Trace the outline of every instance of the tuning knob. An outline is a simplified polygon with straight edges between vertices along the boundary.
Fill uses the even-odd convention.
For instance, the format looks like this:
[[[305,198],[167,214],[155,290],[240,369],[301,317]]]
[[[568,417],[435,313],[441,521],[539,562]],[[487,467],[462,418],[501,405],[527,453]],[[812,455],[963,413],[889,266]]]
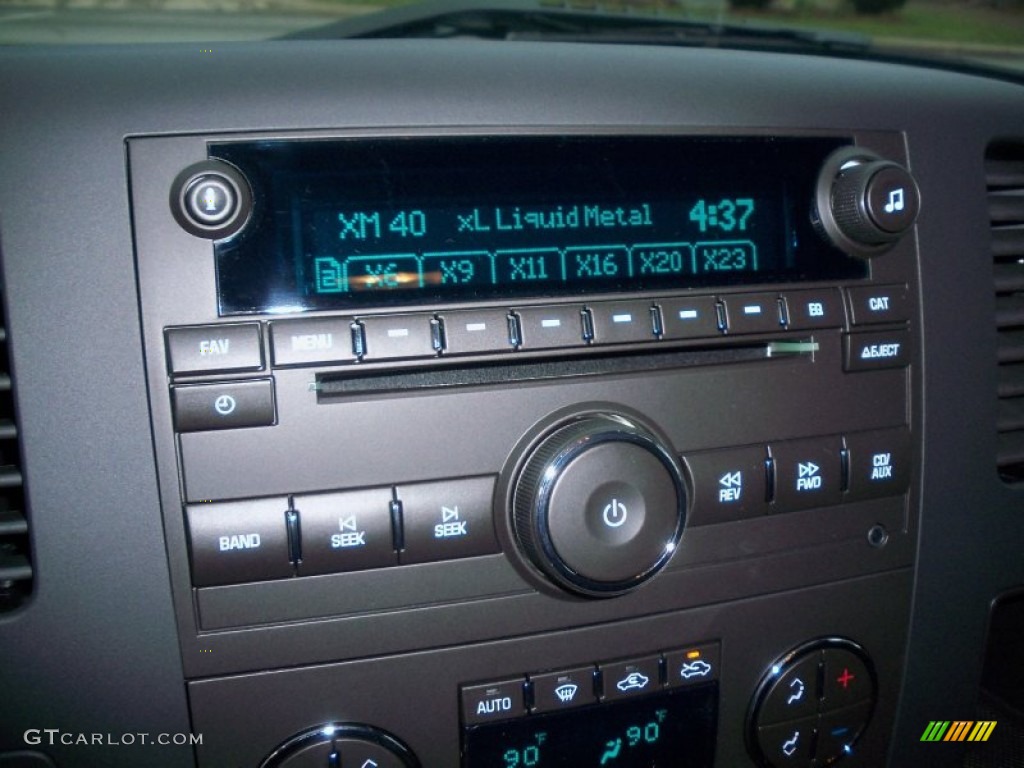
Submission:
[[[651,431],[625,416],[609,413],[588,414],[559,425],[539,442],[523,464],[513,495],[514,529],[520,545],[531,561],[555,584],[573,593],[593,597],[611,596],[631,590],[653,577],[667,564],[679,542],[685,521],[686,495],[681,469],[675,455]]]
[[[915,181],[908,171],[897,163],[882,159],[870,152],[856,147],[847,147],[837,151],[827,159],[819,176],[816,194],[816,223],[830,241],[848,254],[865,258],[875,256],[891,247],[913,227],[920,207],[920,195]]]

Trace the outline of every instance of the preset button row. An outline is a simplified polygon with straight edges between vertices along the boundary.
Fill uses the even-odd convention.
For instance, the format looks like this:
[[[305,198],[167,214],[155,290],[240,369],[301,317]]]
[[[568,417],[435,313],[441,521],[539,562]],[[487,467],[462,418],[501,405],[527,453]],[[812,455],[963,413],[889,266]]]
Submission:
[[[728,335],[900,323],[909,320],[909,303],[904,285],[850,287],[845,290],[845,304],[837,288],[659,298],[632,301],[612,300],[570,304],[364,316],[324,316],[270,321],[269,327],[274,367],[433,357],[439,355],[488,354],[517,350],[552,349],[590,345],[710,338]],[[169,328],[165,331],[169,370],[174,376],[264,370],[265,365],[261,322],[243,322]],[[848,359],[867,361],[860,368],[905,365],[905,360],[891,347],[876,347],[863,357],[863,349],[848,353]],[[903,343],[884,338],[879,344]],[[848,364],[848,370],[859,370],[856,362]]]
[[[771,513],[787,512],[902,494],[909,488],[912,455],[910,433],[905,427],[873,431],[684,454],[683,458],[692,478],[692,506],[686,522],[690,525],[711,524],[743,519]]]
[[[193,584],[198,587],[377,568],[490,554],[499,551],[492,521],[493,476],[389,487],[230,502],[187,505],[186,509],[191,545]]]

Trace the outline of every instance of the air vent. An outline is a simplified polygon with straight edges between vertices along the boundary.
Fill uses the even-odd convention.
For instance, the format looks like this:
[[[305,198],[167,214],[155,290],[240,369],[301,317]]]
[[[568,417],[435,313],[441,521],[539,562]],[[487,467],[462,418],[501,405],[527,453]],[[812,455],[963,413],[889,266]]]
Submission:
[[[30,557],[27,513],[25,508],[19,444],[19,433],[15,418],[14,397],[6,326],[0,326],[0,612],[12,610],[22,604],[31,592],[33,574]],[[0,319],[6,317],[0,305]]]
[[[1016,483],[1024,481],[1024,141],[996,143],[990,146],[986,156],[986,170],[996,297],[996,322],[998,334],[998,471],[1006,482]]]

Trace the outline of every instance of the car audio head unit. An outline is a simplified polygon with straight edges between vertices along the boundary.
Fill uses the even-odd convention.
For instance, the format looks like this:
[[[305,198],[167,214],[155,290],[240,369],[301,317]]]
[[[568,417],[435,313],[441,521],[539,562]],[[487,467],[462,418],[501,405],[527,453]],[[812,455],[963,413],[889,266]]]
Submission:
[[[623,768],[652,764],[689,744],[689,765],[833,762],[852,751],[882,755],[899,677],[901,639],[880,633],[876,613],[900,614],[909,608],[919,454],[916,217],[921,204],[902,136],[883,132],[754,134],[506,130],[135,137],[128,140],[140,293],[168,554],[196,726],[238,736],[199,749],[200,763],[281,766],[369,760],[388,765],[572,764],[572,755]],[[241,694],[267,739],[253,739],[223,712]],[[447,730],[432,730],[416,716],[443,699]]]

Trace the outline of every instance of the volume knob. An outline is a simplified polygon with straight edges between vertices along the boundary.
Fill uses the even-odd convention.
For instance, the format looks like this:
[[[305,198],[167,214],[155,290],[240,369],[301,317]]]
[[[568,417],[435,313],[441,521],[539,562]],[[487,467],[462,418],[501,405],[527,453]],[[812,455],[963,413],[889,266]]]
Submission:
[[[680,467],[673,453],[651,431],[625,416],[609,413],[589,414],[562,424],[542,439],[524,463],[513,494],[514,528],[521,547],[533,563],[554,583],[570,592],[591,597],[609,596],[629,591],[653,577],[667,564],[678,544],[683,530],[687,497]]]
[[[893,245],[914,226],[920,207],[920,194],[915,181],[908,171],[900,165],[858,148],[849,147],[839,150],[828,158],[819,177],[816,199],[817,222],[826,237],[838,247],[851,255],[867,258],[877,255]]]

